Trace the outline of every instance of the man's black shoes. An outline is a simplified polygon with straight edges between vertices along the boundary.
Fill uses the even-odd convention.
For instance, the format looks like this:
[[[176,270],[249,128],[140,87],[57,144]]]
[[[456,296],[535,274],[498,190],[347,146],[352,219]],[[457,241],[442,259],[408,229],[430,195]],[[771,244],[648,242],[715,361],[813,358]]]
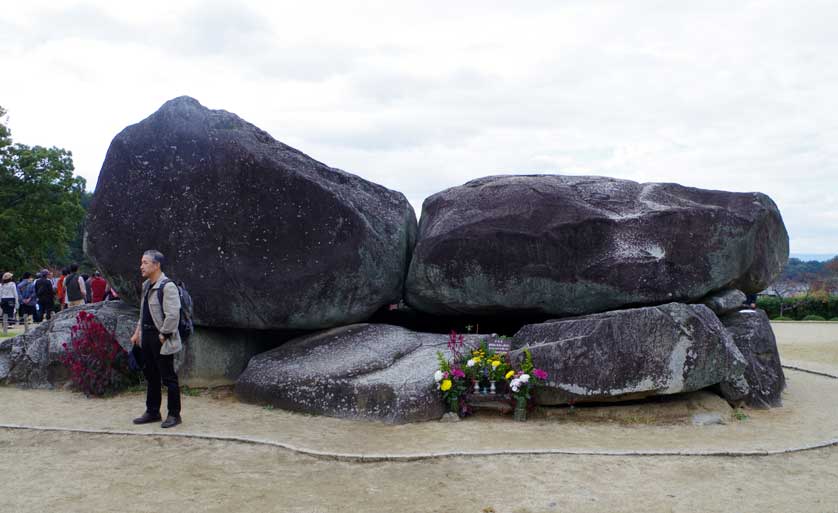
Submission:
[[[180,416],[168,415],[165,421],[161,425],[162,428],[170,428],[182,423]]]
[[[146,411],[143,415],[133,420],[133,424],[145,424],[160,421],[161,417],[159,413],[157,414],[151,413]]]
[[[133,424],[145,424],[155,422],[159,422],[161,418],[160,414],[145,412],[143,415],[133,420]],[[180,416],[168,415],[165,421],[162,422],[161,427],[164,428],[170,428],[180,424],[182,421]]]

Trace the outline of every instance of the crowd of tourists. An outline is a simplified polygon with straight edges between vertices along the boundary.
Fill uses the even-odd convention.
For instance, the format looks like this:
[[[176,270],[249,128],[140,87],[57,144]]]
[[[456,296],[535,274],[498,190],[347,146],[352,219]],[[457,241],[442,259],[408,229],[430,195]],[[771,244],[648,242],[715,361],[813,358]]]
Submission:
[[[25,325],[51,319],[54,313],[63,309],[88,303],[94,303],[118,298],[118,294],[101,275],[97,270],[91,275],[80,273],[78,264],[73,264],[60,271],[60,276],[55,276],[54,272],[48,269],[43,269],[38,273],[24,272],[19,281],[15,281],[14,273],[8,272],[3,273],[0,285],[0,304],[2,308],[3,322],[8,326],[13,326],[17,323]]]

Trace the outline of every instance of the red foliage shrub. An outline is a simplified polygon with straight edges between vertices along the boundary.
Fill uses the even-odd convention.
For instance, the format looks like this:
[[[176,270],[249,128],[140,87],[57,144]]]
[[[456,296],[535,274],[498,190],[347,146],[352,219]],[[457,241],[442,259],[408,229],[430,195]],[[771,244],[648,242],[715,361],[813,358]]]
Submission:
[[[110,332],[90,313],[81,310],[77,316],[77,322],[71,329],[71,344],[63,344],[65,351],[59,358],[69,371],[71,384],[77,389],[87,395],[98,396],[108,395],[137,382],[137,378],[129,367],[127,354],[119,344],[114,334]]]

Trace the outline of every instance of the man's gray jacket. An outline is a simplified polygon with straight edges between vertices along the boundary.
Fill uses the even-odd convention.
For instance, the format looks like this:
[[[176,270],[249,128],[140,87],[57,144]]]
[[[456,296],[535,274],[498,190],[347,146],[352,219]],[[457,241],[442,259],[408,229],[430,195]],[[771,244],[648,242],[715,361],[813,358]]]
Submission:
[[[179,291],[177,286],[174,282],[168,281],[164,288],[162,312],[158,299],[158,290],[160,286],[167,278],[165,274],[161,274],[156,283],[152,286],[151,291],[148,295],[149,309],[155,327],[161,334],[168,337],[161,347],[160,354],[165,355],[173,354],[182,350],[182,344],[178,329],[181,304]],[[142,313],[150,281],[145,279],[142,288],[143,292],[140,307],[140,318],[138,322],[138,330],[142,335]]]

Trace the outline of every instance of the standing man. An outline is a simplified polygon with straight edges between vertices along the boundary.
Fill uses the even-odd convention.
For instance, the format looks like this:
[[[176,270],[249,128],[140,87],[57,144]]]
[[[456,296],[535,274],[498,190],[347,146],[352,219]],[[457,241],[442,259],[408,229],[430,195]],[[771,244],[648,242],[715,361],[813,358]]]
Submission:
[[[85,304],[86,288],[84,280],[78,273],[78,264],[74,263],[69,266],[70,273],[64,280],[65,289],[66,293],[68,306],[71,307]]]
[[[25,330],[26,330],[30,320],[34,321],[37,316],[37,299],[34,282],[31,272],[24,272],[22,281],[17,285],[20,301],[19,313]]]
[[[104,301],[106,293],[108,288],[108,284],[99,271],[95,271],[93,276],[90,280],[90,290],[91,302],[96,303]]]
[[[143,415],[133,420],[136,425],[160,421],[161,391],[161,382],[167,389],[167,399],[168,415],[161,428],[170,428],[181,423],[181,408],[179,382],[174,369],[174,354],[183,349],[178,329],[180,310],[180,295],[176,284],[167,278],[162,271],[164,260],[163,254],[156,250],[147,250],[142,256],[140,270],[145,280],[142,287],[141,310],[140,319],[131,340],[134,345],[141,345],[145,364],[143,370],[147,383],[146,410]],[[161,304],[159,300],[161,286],[163,291]]]
[[[37,297],[39,308],[39,318],[36,322],[41,322],[45,317],[46,321],[51,319],[54,307],[54,293],[51,279],[50,278],[51,273],[47,269],[43,269],[35,283],[35,292]]]

